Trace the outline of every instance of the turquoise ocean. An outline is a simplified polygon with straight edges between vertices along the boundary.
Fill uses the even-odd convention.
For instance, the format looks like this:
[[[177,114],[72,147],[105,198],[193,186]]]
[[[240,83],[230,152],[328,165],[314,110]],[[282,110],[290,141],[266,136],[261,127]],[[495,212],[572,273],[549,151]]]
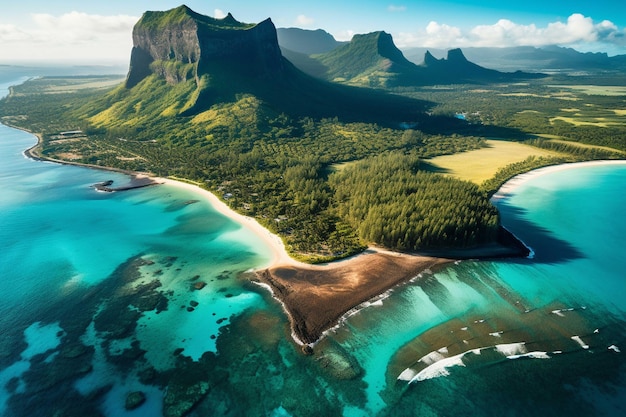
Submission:
[[[497,202],[505,226],[534,250],[533,258],[490,261],[463,261],[426,273],[353,311],[315,346],[314,356],[304,356],[291,338],[285,314],[268,292],[250,281],[251,271],[268,264],[272,253],[254,233],[218,213],[201,195],[185,189],[162,185],[114,193],[99,193],[90,186],[110,179],[121,185],[130,180],[123,174],[30,160],[22,152],[37,141],[33,135],[0,124],[0,416],[144,416],[175,415],[210,416],[340,416],[610,416],[626,414],[626,164],[580,166],[532,177]],[[0,96],[11,86],[36,73],[0,71]],[[146,402],[129,411],[125,403],[140,391]]]

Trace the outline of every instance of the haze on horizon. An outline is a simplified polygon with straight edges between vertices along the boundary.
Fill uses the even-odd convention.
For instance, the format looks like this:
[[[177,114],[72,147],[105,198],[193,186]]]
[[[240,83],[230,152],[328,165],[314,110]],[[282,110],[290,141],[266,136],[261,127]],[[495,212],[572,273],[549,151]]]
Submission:
[[[340,2],[325,0],[314,2],[282,0],[264,4],[251,0],[218,0],[214,1],[192,0],[142,0],[132,1],[110,0],[106,2],[67,0],[52,3],[44,0],[25,0],[4,7],[0,19],[0,64],[55,61],[84,64],[127,64],[132,46],[132,29],[145,10],[167,10],[185,4],[198,13],[220,18],[231,12],[238,21],[256,23],[270,17],[277,27],[294,27],[326,30],[338,40],[350,40],[352,35],[382,30],[392,34],[399,48],[422,47],[441,49],[472,47],[539,46],[555,45],[575,48],[582,52],[606,52],[610,55],[626,54],[626,14],[617,12],[624,6],[613,0],[580,1],[536,0],[506,4],[498,0],[444,1],[377,1],[373,0]]]

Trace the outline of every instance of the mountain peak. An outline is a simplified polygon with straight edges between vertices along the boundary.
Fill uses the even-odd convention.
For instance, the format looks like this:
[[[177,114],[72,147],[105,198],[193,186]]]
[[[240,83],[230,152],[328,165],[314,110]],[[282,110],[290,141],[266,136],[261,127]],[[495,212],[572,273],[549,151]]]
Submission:
[[[424,65],[427,66],[435,64],[440,61],[439,60],[433,56],[429,50],[427,50],[424,56]]]
[[[209,68],[220,68],[225,71],[261,77],[274,77],[284,69],[283,58],[278,45],[275,27],[269,18],[258,24],[248,24],[237,21],[230,13],[222,19],[217,19],[196,13],[187,6],[183,5],[170,10],[161,12],[146,12],[134,27],[130,68],[126,84],[127,88],[131,88],[149,75],[156,74],[173,84],[194,78],[198,80]]]
[[[461,49],[459,48],[455,48],[457,49],[452,49],[448,51],[447,57],[447,61],[452,62],[468,62],[467,58],[464,55]]]

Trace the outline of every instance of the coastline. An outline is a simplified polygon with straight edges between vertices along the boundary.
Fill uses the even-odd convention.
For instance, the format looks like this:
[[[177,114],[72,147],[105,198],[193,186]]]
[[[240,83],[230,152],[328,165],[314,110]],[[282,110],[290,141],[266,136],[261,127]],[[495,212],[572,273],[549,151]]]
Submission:
[[[626,160],[594,160],[592,161],[574,162],[548,166],[529,171],[525,173],[519,174],[506,181],[491,198],[492,201],[497,201],[508,198],[514,190],[526,182],[537,177],[551,173],[565,170],[591,166],[618,165],[622,165],[626,164]]]
[[[36,150],[42,139],[40,135],[18,128],[36,136],[38,140],[36,144],[23,152],[26,157],[33,159],[127,174],[134,178],[147,176],[156,184],[164,184],[189,190],[205,197],[217,212],[248,228],[270,248],[271,256],[266,265],[257,267],[253,281],[267,289],[282,306],[289,320],[293,340],[303,346],[304,353],[310,353],[310,348],[330,329],[338,325],[346,314],[395,287],[419,276],[423,273],[460,259],[480,259],[522,256],[521,250],[496,244],[467,251],[445,251],[422,254],[407,254],[370,247],[363,253],[327,264],[313,265],[297,261],[289,256],[281,238],[264,227],[253,218],[236,212],[214,194],[198,185],[170,178],[155,177],[145,173],[132,172],[111,168],[57,160],[40,156]],[[626,161],[593,161],[545,167],[515,176],[504,184],[493,196],[492,200],[506,198],[515,188],[531,178],[551,172],[588,165],[600,165],[626,162]]]

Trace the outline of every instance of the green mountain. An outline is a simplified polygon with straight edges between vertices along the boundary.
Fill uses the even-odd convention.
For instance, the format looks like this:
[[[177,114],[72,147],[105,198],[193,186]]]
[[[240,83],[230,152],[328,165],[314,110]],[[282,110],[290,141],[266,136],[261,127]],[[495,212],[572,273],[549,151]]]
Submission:
[[[142,125],[157,117],[193,116],[212,110],[212,106],[220,106],[222,112],[228,112],[229,106],[250,95],[257,104],[248,110],[261,114],[277,114],[284,113],[295,116],[332,117],[348,120],[390,122],[415,121],[424,117],[424,102],[324,82],[305,74],[283,57],[277,39],[276,30],[270,18],[258,24],[239,23],[231,14],[221,20],[198,14],[184,5],[166,12],[146,12],[134,27],[130,67],[125,84],[92,108],[91,121],[98,126],[107,127],[124,124],[130,126]]]
[[[416,70],[416,66],[404,58],[403,53],[394,45],[391,35],[381,31],[362,35],[355,35],[349,43],[324,54],[315,56],[327,69],[325,76],[329,80],[351,84],[375,86],[382,86],[395,85],[406,74],[410,74]]]
[[[450,50],[447,59],[436,59],[427,51],[422,65],[417,65],[407,59],[394,43],[391,35],[380,31],[362,35],[355,35],[351,41],[328,52],[304,57],[300,55],[291,55],[292,62],[302,70],[313,76],[324,78],[331,81],[354,85],[378,87],[414,86],[438,84],[469,83],[478,83],[508,81],[518,79],[535,78],[541,75],[518,72],[505,73],[485,68],[468,61],[460,49]],[[319,62],[323,67],[315,66],[313,61]]]

